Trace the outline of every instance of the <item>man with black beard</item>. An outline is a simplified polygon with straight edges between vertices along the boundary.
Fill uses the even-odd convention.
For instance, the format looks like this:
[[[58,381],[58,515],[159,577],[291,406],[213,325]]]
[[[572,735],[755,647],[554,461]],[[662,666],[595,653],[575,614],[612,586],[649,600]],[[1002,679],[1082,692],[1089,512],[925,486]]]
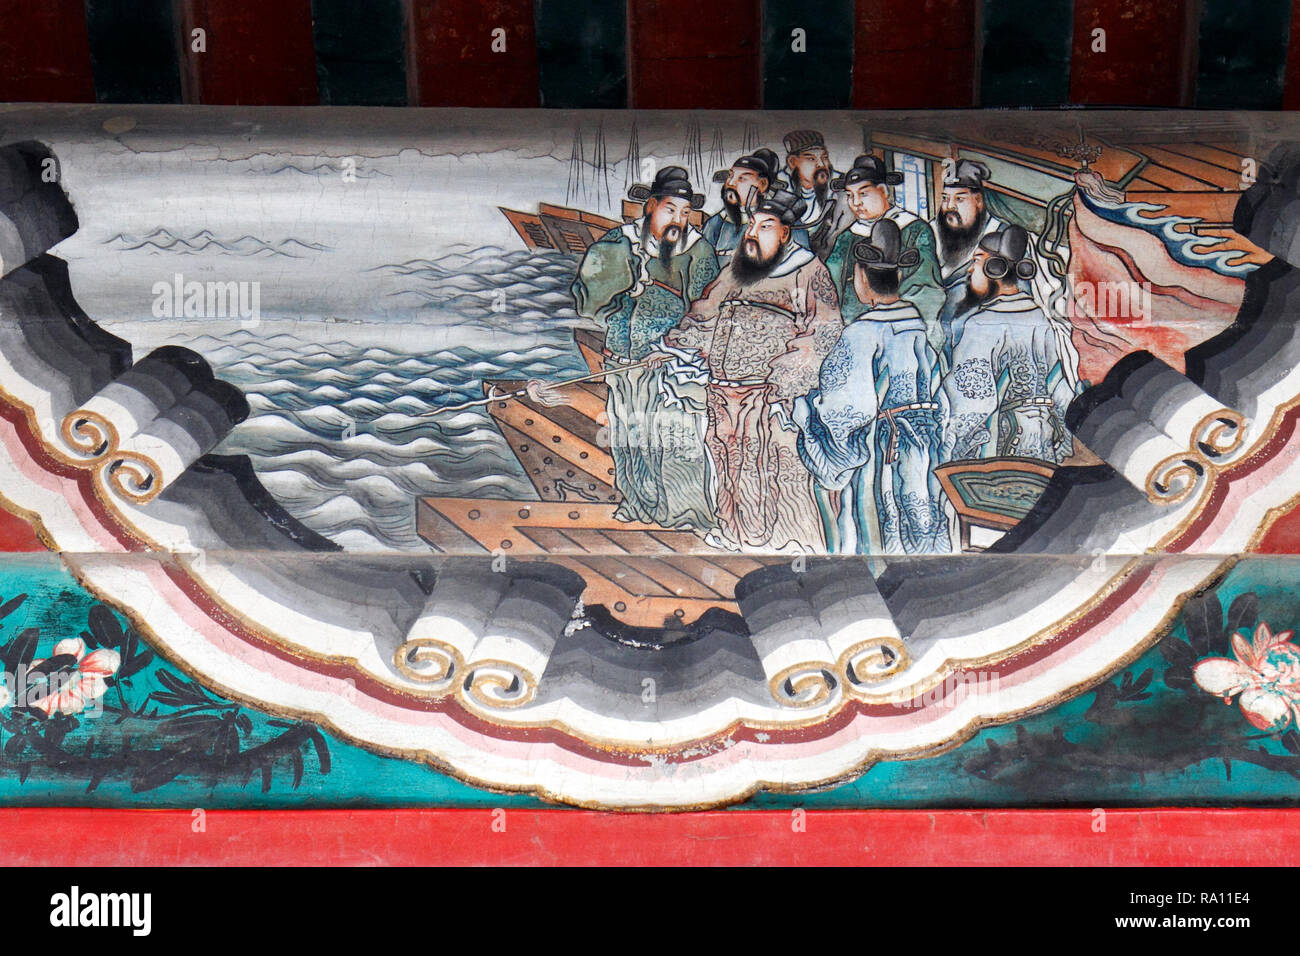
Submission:
[[[833,169],[823,135],[816,130],[798,130],[788,133],[783,139],[792,192],[806,204],[793,232],[795,240],[811,249],[823,262],[829,254],[836,238],[855,219],[842,191],[833,189],[832,181],[840,175]]]
[[[954,320],[951,368],[944,374],[939,396],[943,426],[939,457],[944,461],[1015,456],[1057,463],[1072,455],[1073,441],[1065,427],[1065,411],[1077,392],[1068,373],[1068,363],[1078,360],[1060,350],[1052,325],[1031,296],[1020,285],[1033,279],[1037,266],[1030,253],[1028,234],[1021,226],[1008,225],[981,238],[972,254],[965,275],[966,299],[975,305]]]
[[[704,224],[701,231],[703,236],[714,248],[721,264],[725,266],[739,242],[748,224],[751,212],[758,200],[772,189],[782,184],[779,179],[778,157],[772,150],[761,148],[737,159],[728,170],[720,170],[714,174],[713,182],[722,184],[721,194],[723,208],[711,216]]]
[[[826,266],[810,251],[793,241],[794,226],[805,209],[804,203],[788,191],[777,190],[759,200],[731,261],[661,345],[669,375],[705,383],[708,412],[707,445],[717,479],[717,527],[705,540],[719,548],[786,552],[825,551],[822,522],[814,499],[812,477],[799,459],[794,426],[789,416],[793,400],[815,386],[822,363],[843,329],[836,291]]]
[[[634,184],[628,198],[645,202],[643,217],[609,231],[587,249],[572,288],[577,312],[606,330],[607,366],[638,365],[680,321],[689,304],[701,295],[720,270],[713,248],[689,222],[690,212],[703,206],[704,197],[693,191],[685,168],[673,166],[661,168],[650,185]],[[706,530],[713,522],[704,438],[704,388],[687,384],[674,389],[658,368],[637,367],[608,375],[608,431],[614,466],[614,487],[623,496],[614,516],[620,520],[655,523],[668,528]]]
[[[987,205],[985,184],[990,181],[990,168],[982,162],[959,159],[944,182],[938,216],[931,222],[936,238],[940,274],[945,286],[945,301],[939,313],[939,323],[945,343],[944,365],[948,366],[951,354],[954,321],[979,303],[972,299],[967,279],[971,263],[983,239],[1007,227],[1008,223],[992,214]],[[1053,311],[1052,301],[1061,285],[1052,277],[1039,253],[1033,236],[1026,231],[1028,257],[1035,265],[1032,278],[1022,281],[1027,292],[1050,322],[1061,354],[1074,360],[1067,362],[1067,376],[1071,385],[1077,384],[1077,353],[1070,339],[1073,329]]]

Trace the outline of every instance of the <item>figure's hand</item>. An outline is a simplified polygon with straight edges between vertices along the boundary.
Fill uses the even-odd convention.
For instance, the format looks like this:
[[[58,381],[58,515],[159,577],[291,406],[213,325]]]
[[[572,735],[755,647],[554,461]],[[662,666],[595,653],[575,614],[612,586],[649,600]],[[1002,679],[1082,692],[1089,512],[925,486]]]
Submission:
[[[649,368],[657,368],[661,366],[672,358],[669,354],[662,352],[651,352],[644,360]]]

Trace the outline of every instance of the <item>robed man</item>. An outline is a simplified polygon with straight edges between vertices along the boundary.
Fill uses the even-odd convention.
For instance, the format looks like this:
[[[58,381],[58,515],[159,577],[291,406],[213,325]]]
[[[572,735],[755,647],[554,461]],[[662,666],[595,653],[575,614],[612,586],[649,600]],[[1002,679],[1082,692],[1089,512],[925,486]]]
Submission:
[[[742,238],[753,208],[761,197],[780,184],[778,158],[772,150],[761,148],[738,158],[729,169],[720,170],[713,175],[714,182],[721,184],[722,208],[707,219],[700,231],[714,248],[718,256],[720,265],[725,265]]]
[[[703,206],[703,196],[694,192],[684,168],[673,166],[660,169],[651,185],[634,184],[628,197],[644,201],[644,214],[637,220],[612,230],[587,249],[572,289],[578,313],[598,323],[606,332],[608,402],[606,411],[615,485],[622,498],[614,516],[620,520],[655,523],[667,528],[706,530],[712,526],[714,509],[704,440],[705,415],[703,388],[666,380],[661,368],[632,367],[620,372],[620,366],[637,366],[681,320],[690,302],[697,298],[720,271],[713,248],[689,222],[690,212]]]
[[[791,190],[804,204],[804,210],[794,225],[794,240],[812,249],[823,261],[829,253],[833,240],[853,218],[842,192],[835,189],[833,184],[837,176],[830,159],[823,135],[817,130],[794,130],[783,137]]]
[[[1032,280],[1037,265],[1028,253],[1028,236],[1022,227],[1009,225],[981,239],[968,268],[967,282],[970,299],[978,304],[958,317],[953,326],[952,366],[944,376],[939,400],[944,406],[945,424],[941,450],[942,461],[1017,456],[1056,464],[1073,454],[1073,441],[1065,425],[1065,412],[1077,392],[1066,369],[1070,358],[1060,351],[1053,327],[1035,301],[1018,283]]]
[[[793,418],[799,427],[798,446],[805,464],[824,488],[840,492],[840,509],[835,533],[839,552],[871,554],[914,554],[946,552],[951,549],[938,484],[932,469],[938,458],[940,432],[939,405],[933,398],[939,384],[939,360],[917,306],[900,296],[904,272],[918,265],[922,254],[906,245],[895,221],[881,217],[872,225],[869,237],[855,239],[851,248],[855,300],[864,308],[847,327],[821,367],[817,387],[794,403]]]
[[[870,237],[875,224],[890,220],[898,226],[904,248],[916,250],[917,256],[908,258],[913,264],[901,267],[899,296],[916,307],[926,325],[928,339],[933,349],[943,350],[944,334],[938,317],[946,296],[938,265],[934,235],[928,223],[894,203],[889,189],[903,181],[900,173],[886,170],[882,159],[870,154],[857,156],[849,171],[832,185],[843,192],[854,219],[837,237],[826,260],[840,295],[841,311],[847,324],[869,308],[856,294],[856,260],[851,251],[860,240]]]
[[[797,456],[796,429],[789,416],[793,400],[815,386],[820,365],[838,338],[842,327],[835,288],[823,263],[792,239],[792,230],[804,208],[802,201],[781,189],[760,199],[730,264],[664,341],[665,352],[672,356],[671,375],[697,375],[706,383],[708,410],[708,448],[717,474],[717,524],[705,541],[723,548],[785,552],[824,552],[823,528],[813,495],[812,477]]]
[[[981,241],[1010,224],[993,214],[989,207],[986,187],[991,175],[989,167],[982,162],[963,159],[957,161],[944,181],[938,216],[931,222],[937,241],[937,252],[941,276],[945,285],[945,302],[939,314],[947,348],[952,344],[952,325],[959,315],[974,305],[968,298],[967,274]],[[1067,320],[1053,311],[1062,283],[1051,275],[1031,233],[1026,232],[1028,247],[1027,257],[1035,263],[1033,278],[1019,281],[1052,325],[1061,355],[1075,358],[1066,363],[1071,386],[1077,384],[1077,352],[1071,341],[1072,328]]]

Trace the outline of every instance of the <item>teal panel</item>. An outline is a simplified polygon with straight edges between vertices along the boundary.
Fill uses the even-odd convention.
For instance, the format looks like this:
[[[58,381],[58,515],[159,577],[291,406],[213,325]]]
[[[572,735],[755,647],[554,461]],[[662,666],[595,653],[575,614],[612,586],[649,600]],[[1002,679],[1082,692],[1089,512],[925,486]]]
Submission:
[[[1195,102],[1196,107],[1239,109],[1274,109],[1281,108],[1291,12],[1291,4],[1285,0],[1204,0],[1200,24]]]
[[[851,105],[854,46],[854,1],[847,0],[763,0],[763,105],[768,108],[843,108]]]
[[[96,98],[100,103],[181,103],[182,95],[179,68],[179,37],[172,4],[146,0],[86,0],[85,9]]]
[[[1073,9],[1071,0],[983,0],[983,28],[984,46],[981,67],[980,103],[985,106],[1053,106],[1068,103]]]
[[[321,105],[403,106],[407,104],[405,26],[405,14],[402,0],[368,0],[363,4],[348,0],[312,0],[313,27]]]
[[[627,104],[627,16],[625,3],[588,4],[577,0],[535,0],[535,16],[542,106],[562,108],[624,108]]]

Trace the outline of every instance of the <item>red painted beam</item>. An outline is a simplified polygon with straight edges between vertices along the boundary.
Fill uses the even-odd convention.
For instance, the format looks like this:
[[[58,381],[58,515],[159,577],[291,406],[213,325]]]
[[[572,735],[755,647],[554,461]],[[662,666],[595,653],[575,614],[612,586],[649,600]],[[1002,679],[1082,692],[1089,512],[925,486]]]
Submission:
[[[421,865],[433,864],[564,865],[900,865],[943,866],[1010,865],[1055,866],[1294,865],[1300,855],[1300,810],[1218,809],[1087,810],[889,811],[808,811],[743,810],[677,814],[605,814],[574,810],[329,810],[223,811],[34,808],[0,810],[0,863],[12,866],[57,865]],[[49,834],[76,833],[75,849]]]
[[[39,3],[0,3],[0,102],[95,102],[95,94],[83,0],[43,0]]]
[[[757,109],[761,104],[761,0],[716,0],[704,7],[692,0],[630,0],[628,9],[629,27],[629,106],[640,109]]]
[[[977,105],[978,52],[981,46],[979,4],[961,0],[856,0],[853,82],[853,106],[860,109],[879,108],[963,108]]]
[[[410,9],[408,68],[409,103],[421,106],[463,107],[535,107],[540,105],[536,33],[532,0],[439,0],[435,3],[412,3]]]
[[[0,508],[0,555],[5,553],[42,551],[46,549],[31,525],[26,521]]]
[[[1192,101],[1195,83],[1198,3],[1194,0],[1075,0],[1070,86],[1070,101],[1083,104],[1127,106],[1189,106]]]
[[[260,3],[253,0],[184,0],[181,11],[181,64],[186,102],[229,105],[316,105],[319,101],[310,0],[278,0],[274,3]],[[205,51],[194,51],[195,29],[205,30]]]

